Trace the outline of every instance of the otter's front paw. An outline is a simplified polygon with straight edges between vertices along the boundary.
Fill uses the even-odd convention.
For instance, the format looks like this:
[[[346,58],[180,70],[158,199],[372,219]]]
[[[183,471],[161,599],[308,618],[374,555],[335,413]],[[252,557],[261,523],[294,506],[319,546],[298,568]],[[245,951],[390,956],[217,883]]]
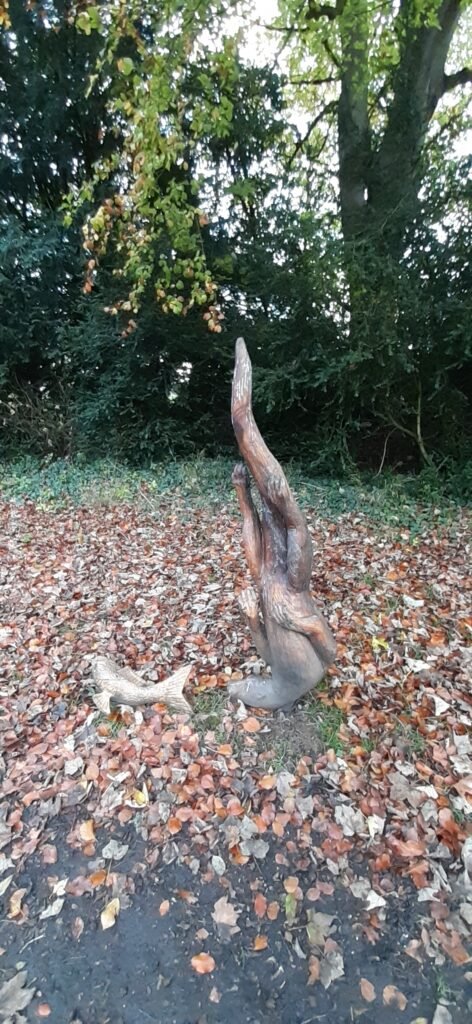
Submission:
[[[249,487],[249,475],[246,467],[244,463],[240,462],[235,465],[232,474],[232,483],[236,488],[241,487]]]
[[[239,595],[238,601],[241,612],[251,621],[253,621],[258,618],[259,608],[257,595],[255,591],[252,587],[249,587]]]
[[[279,504],[281,500],[287,497],[289,493],[289,489],[288,484],[282,472],[279,473],[275,472],[269,474],[266,485],[267,489],[267,494],[270,501],[275,505]]]

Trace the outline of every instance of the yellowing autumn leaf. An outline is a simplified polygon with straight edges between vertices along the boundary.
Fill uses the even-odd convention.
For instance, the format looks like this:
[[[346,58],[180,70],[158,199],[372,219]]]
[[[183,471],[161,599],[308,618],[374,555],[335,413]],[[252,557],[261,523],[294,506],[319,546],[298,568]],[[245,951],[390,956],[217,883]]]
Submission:
[[[255,937],[253,944],[254,951],[260,951],[268,947],[268,940],[267,936],[259,935]]]
[[[120,910],[120,903],[119,899],[115,897],[109,902],[101,913],[100,917],[103,930],[113,927]]]
[[[198,974],[207,974],[212,972],[215,968],[216,964],[212,956],[204,952],[192,957],[191,962],[192,967]]]
[[[129,802],[134,805],[137,805],[138,807],[145,806],[149,803],[149,798],[146,785],[143,783],[143,790],[134,789],[130,795]]]
[[[79,830],[80,839],[85,843],[92,842],[95,840],[94,825],[93,819],[89,819],[81,823]]]
[[[389,651],[389,647],[387,641],[383,638],[373,636],[371,642],[371,644],[374,651],[381,650]]]

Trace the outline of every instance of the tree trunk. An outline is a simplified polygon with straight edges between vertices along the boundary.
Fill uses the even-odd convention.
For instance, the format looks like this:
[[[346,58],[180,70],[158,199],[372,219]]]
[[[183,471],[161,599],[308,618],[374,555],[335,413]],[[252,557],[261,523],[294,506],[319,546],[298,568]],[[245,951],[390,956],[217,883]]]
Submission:
[[[249,705],[272,709],[290,706],[319,682],[334,659],[336,647],[333,637],[316,606],[309,591],[312,562],[312,546],[305,519],[296,503],[282,469],[262,439],[252,413],[252,368],[244,341],[237,340],[232,397],[232,421],[241,454],[247,464],[238,464],[232,474],[243,518],[243,544],[249,568],[257,590],[249,589],[240,596],[240,604],[259,654],[272,668],[271,678],[255,676],[229,686],[230,693]],[[253,502],[246,465],[250,470],[261,499],[262,513],[260,518]]]
[[[445,66],[451,42],[461,12],[461,0],[443,0],[437,11],[437,25],[427,20],[426,8],[422,17],[416,0],[401,0],[394,28],[398,40],[399,58],[387,86],[392,95],[389,103],[385,129],[374,146],[368,111],[369,66],[368,62],[369,42],[368,32],[369,14],[367,0],[346,0],[339,15],[342,52],[341,92],[338,107],[338,136],[340,199],[343,236],[346,244],[369,240],[373,245],[380,240],[385,251],[397,258],[401,255],[405,229],[414,216],[421,179],[421,152],[429,124],[444,91],[471,79],[469,68],[451,76],[445,75]]]
[[[329,9],[338,20],[342,51],[341,70],[341,89],[338,108],[339,195],[344,249],[344,266],[349,297],[349,350],[357,364],[365,364],[365,372],[369,373],[374,360],[394,357],[398,350],[398,315],[401,281],[401,261],[404,255],[406,232],[418,214],[418,196],[422,178],[422,159],[424,142],[431,119],[443,92],[471,79],[472,72],[466,68],[452,76],[445,75],[445,66],[451,42],[460,14],[462,0],[444,0],[437,7],[437,23],[433,24],[432,12],[419,6],[417,0],[401,0],[394,24],[399,58],[385,84],[385,94],[390,96],[384,130],[378,134],[369,119],[369,0],[346,0]]]

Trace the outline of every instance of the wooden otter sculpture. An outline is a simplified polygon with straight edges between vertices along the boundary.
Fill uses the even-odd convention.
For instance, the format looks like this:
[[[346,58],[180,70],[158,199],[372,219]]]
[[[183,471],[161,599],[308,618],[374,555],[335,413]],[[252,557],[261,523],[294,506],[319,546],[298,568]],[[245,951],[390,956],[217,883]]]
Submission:
[[[240,608],[248,624],[259,655],[271,668],[271,677],[253,676],[229,686],[230,694],[248,705],[269,709],[288,708],[299,698],[317,685],[334,659],[336,650],[334,638],[316,606],[309,590],[313,555],[311,540],[305,519],[294,498],[281,467],[264,442],[252,413],[252,371],[251,362],[243,339],[237,339],[232,394],[232,421],[239,449],[245,463],[236,464],[232,477],[243,518],[243,545],[250,572],[256,588],[248,588],[239,597]],[[260,517],[252,499],[248,468],[260,495],[263,513]]]

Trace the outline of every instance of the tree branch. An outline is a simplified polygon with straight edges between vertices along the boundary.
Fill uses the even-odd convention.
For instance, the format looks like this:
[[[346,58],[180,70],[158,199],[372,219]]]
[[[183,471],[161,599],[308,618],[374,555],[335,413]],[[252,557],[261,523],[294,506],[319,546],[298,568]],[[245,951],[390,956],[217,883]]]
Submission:
[[[290,169],[299,152],[303,149],[303,147],[318,124],[327,114],[336,110],[337,106],[337,101],[331,101],[327,104],[326,104],[309,125],[305,134],[298,139],[293,151],[287,162],[287,168]]]
[[[467,83],[472,83],[472,68],[466,67],[450,75],[445,74],[443,78],[442,93],[443,94]]]
[[[415,0],[402,0],[395,22],[395,30],[399,42],[400,58],[392,77],[391,85],[393,97],[388,106],[387,123],[383,138],[372,159],[369,171],[369,199],[376,218],[384,220],[386,214],[390,223],[388,243],[392,252],[397,251],[401,243],[404,225],[404,215],[392,216],[393,211],[411,210],[417,201],[419,158],[429,124],[449,79],[455,80],[456,75],[446,76],[444,70],[452,38],[460,16],[461,0],[442,0],[437,10],[437,23],[431,24],[426,20],[419,23],[416,16],[417,8]]]
[[[334,76],[330,76],[315,78],[293,78],[288,80],[290,85],[318,85],[327,84],[339,81],[338,76]]]
[[[331,21],[335,20],[339,16],[343,13],[347,0],[337,0],[334,6],[326,4],[319,4],[311,2],[308,5],[307,18],[311,20],[319,20],[322,18],[326,18]]]

